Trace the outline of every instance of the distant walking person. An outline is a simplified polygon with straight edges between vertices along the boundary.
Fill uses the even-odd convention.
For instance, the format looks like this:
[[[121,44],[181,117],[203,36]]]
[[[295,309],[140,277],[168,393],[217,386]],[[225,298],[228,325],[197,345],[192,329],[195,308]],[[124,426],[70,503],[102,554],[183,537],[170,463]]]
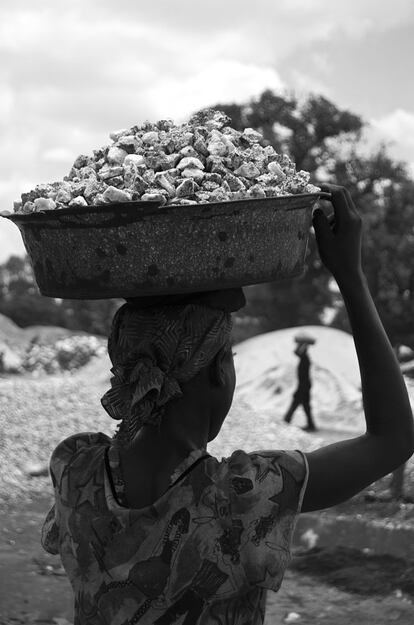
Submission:
[[[307,418],[307,425],[304,429],[307,431],[315,431],[317,430],[312,417],[310,402],[311,379],[309,374],[310,366],[310,360],[307,351],[308,345],[316,343],[313,338],[305,336],[298,336],[294,338],[298,344],[295,353],[300,359],[297,371],[298,375],[298,386],[293,395],[291,404],[284,418],[285,423],[290,423],[295,410],[302,404]]]

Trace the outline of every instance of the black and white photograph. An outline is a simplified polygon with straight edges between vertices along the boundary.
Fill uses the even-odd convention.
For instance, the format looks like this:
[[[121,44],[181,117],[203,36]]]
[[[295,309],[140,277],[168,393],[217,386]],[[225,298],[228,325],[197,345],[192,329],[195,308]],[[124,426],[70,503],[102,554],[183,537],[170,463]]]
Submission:
[[[190,2],[186,0],[143,2],[16,0],[0,7],[0,625],[414,625],[414,4],[411,0],[377,1],[279,0]]]

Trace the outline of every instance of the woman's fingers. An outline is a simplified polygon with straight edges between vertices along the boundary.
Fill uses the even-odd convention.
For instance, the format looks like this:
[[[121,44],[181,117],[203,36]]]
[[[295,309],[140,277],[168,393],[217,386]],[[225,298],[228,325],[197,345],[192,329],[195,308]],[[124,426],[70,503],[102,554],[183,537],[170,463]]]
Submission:
[[[337,185],[325,184],[320,186],[323,191],[331,193],[332,199],[331,201],[334,209],[335,221],[339,228],[343,227],[352,220],[353,206],[352,199],[345,188]]]
[[[315,232],[315,234],[318,240],[322,237],[328,237],[331,233],[331,228],[328,219],[321,208],[317,208],[313,211],[312,220],[313,225]]]

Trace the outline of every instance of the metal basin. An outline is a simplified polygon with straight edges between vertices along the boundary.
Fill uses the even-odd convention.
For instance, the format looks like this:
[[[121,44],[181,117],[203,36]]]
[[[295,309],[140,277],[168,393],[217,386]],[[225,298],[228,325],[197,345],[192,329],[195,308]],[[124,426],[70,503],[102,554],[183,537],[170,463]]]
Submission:
[[[327,194],[315,193],[260,199],[181,206],[159,207],[155,202],[132,202],[85,207],[76,207],[30,214],[17,214],[5,216],[19,227],[41,294],[52,297],[82,299],[97,299],[179,293],[223,289],[290,278],[303,272],[313,206],[318,198]]]

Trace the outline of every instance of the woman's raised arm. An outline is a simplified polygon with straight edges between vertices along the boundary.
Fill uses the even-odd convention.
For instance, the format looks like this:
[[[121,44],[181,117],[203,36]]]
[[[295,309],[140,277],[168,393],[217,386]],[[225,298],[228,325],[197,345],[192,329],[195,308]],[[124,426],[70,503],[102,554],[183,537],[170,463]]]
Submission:
[[[334,185],[324,185],[323,190],[331,193],[334,210],[334,220],[328,220],[321,209],[316,209],[312,219],[321,260],[332,273],[337,282],[344,300],[351,326],[360,369],[364,412],[366,421],[366,433],[362,436],[332,444],[306,454],[309,466],[309,479],[303,501],[302,512],[327,508],[348,499],[376,480],[389,473],[405,462],[414,453],[414,436],[413,417],[405,384],[397,359],[383,327],[368,288],[367,282],[361,267],[361,246],[362,222],[349,193],[345,188]]]

